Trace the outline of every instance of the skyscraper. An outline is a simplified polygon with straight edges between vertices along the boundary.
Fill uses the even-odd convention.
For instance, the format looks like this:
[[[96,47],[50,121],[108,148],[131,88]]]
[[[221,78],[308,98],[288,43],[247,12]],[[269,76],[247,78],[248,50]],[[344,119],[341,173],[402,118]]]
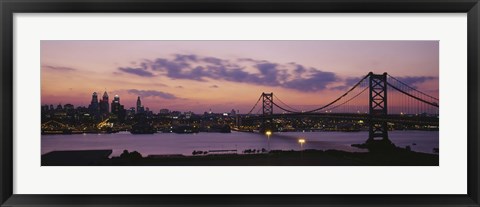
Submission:
[[[111,113],[116,114],[119,112],[120,106],[120,99],[118,95],[115,95],[113,100],[111,104]]]
[[[143,108],[141,104],[140,96],[139,95],[137,99],[136,110],[137,114],[142,113],[143,113]]]
[[[92,95],[91,105],[90,103],[89,107],[90,113],[93,115],[98,115],[99,109],[99,104],[97,94],[95,91]]]
[[[102,100],[100,102],[100,114],[103,116],[105,116],[109,114],[109,98],[107,92],[105,91],[103,95]]]
[[[111,104],[111,113],[117,116],[119,122],[123,122],[125,120],[125,116],[126,112],[123,105],[120,104],[120,97],[117,95],[116,94]]]
[[[89,106],[88,107],[88,112],[92,118],[96,120],[100,118],[99,113],[99,104],[97,94],[96,92],[93,92],[91,102]]]

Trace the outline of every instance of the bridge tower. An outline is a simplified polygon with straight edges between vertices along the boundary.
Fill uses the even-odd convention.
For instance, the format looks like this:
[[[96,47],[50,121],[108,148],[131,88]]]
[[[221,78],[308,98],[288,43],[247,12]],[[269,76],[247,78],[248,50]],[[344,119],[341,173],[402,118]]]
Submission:
[[[262,130],[260,131],[268,131],[273,129],[273,120],[271,116],[272,114],[273,116],[273,104],[274,106],[273,97],[273,92],[269,93],[262,92],[262,115],[263,117],[262,122],[263,120],[262,126]]]
[[[263,111],[262,115],[272,115],[273,113],[273,93],[262,93],[262,105]]]
[[[391,143],[388,137],[388,126],[386,121],[382,121],[381,119],[387,116],[387,73],[379,74],[374,74],[370,71],[369,76],[369,133],[369,137],[366,144],[382,143],[391,145]]]

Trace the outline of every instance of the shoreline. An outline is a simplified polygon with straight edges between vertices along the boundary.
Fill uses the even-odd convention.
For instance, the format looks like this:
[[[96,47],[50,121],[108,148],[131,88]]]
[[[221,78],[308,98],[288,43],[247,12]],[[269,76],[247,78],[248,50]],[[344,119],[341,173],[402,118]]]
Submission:
[[[68,132],[60,131],[45,131],[40,134],[42,135],[67,135],[90,134],[109,134],[128,133],[134,135],[142,135],[142,133],[132,133],[129,131],[119,130],[121,131],[110,131],[112,132],[104,131],[72,131]],[[284,131],[280,131],[276,133],[300,132],[342,132],[349,133],[364,132],[368,132],[368,130],[334,130],[314,129],[311,129],[307,130],[300,130]],[[204,131],[197,132],[193,133],[183,133],[169,132],[157,131],[153,133],[143,133],[146,134],[187,134],[210,133],[229,133],[233,132],[252,133],[256,133],[253,131],[236,130],[232,129],[231,132]],[[416,129],[401,130],[397,129],[398,130],[389,130],[389,132],[398,131],[440,131],[438,130]]]
[[[108,158],[113,150],[56,151],[42,155],[42,166],[439,166],[439,155],[409,151],[402,148],[395,148],[387,151],[377,152],[350,152],[335,150],[326,150],[282,151],[278,150],[267,153],[253,154],[215,154],[196,156],[174,155],[152,155],[144,157],[137,152],[128,152],[123,156]]]

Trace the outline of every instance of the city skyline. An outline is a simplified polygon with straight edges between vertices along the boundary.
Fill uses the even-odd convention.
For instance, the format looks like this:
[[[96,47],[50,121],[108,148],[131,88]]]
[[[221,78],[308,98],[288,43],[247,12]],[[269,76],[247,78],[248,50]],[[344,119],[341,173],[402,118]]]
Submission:
[[[157,111],[150,110],[149,106],[143,105],[141,101],[141,96],[137,96],[136,105],[132,106],[126,106],[121,103],[119,95],[115,95],[113,99],[110,99],[110,96],[107,91],[104,91],[102,96],[100,99],[97,92],[93,92],[91,96],[91,102],[87,105],[74,105],[68,102],[61,103],[55,104],[42,104],[42,107],[45,111],[64,110],[68,108],[69,110],[73,110],[81,108],[88,110],[95,108],[101,113],[105,113],[107,112],[113,114],[117,113],[121,110],[132,111],[132,110],[136,113],[141,113],[150,112],[154,114],[160,113],[164,113],[167,109],[169,113],[172,112],[182,112],[180,113],[189,112],[194,112],[190,111],[180,111],[172,109],[166,108],[161,108]],[[230,113],[233,111],[237,112],[239,110],[233,109],[229,111],[213,111],[210,109],[201,113],[219,113],[217,114],[225,113]]]
[[[217,112],[228,112],[235,109],[245,114],[262,92],[273,92],[296,108],[308,109],[328,102],[349,88],[370,71],[377,73],[387,72],[434,97],[438,97],[438,41],[41,41],[42,53],[42,104],[65,104],[70,103],[76,106],[88,106],[92,92],[102,94],[105,90],[110,96],[119,95],[126,109],[136,106],[135,102],[138,96],[142,97],[143,105],[156,113],[163,108],[174,110],[202,113],[211,109]],[[402,104],[393,102],[389,104]]]

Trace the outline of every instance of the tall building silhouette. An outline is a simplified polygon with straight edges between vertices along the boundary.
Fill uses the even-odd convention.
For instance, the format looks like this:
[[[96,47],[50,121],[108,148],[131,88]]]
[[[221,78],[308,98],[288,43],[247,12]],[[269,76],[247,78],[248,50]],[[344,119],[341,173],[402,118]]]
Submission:
[[[100,102],[100,114],[103,116],[105,116],[109,114],[109,98],[107,92],[105,91],[102,97],[102,100]]]
[[[105,91],[103,95],[102,99],[105,104],[107,110],[105,111],[109,112],[109,97],[106,91]]]
[[[120,104],[120,97],[117,95],[115,95],[113,101],[112,99],[111,108],[111,113],[117,116],[119,122],[123,122],[125,119],[126,112],[123,105]]]
[[[94,116],[97,116],[99,113],[99,104],[97,94],[95,91],[92,95],[91,105],[90,103],[89,108],[90,113]]]
[[[141,103],[140,97],[139,95],[137,99],[136,110],[137,114],[144,113],[144,109]]]
[[[111,108],[111,113],[116,114],[119,112],[120,108],[120,97],[117,95],[115,95],[113,101],[112,99]]]

